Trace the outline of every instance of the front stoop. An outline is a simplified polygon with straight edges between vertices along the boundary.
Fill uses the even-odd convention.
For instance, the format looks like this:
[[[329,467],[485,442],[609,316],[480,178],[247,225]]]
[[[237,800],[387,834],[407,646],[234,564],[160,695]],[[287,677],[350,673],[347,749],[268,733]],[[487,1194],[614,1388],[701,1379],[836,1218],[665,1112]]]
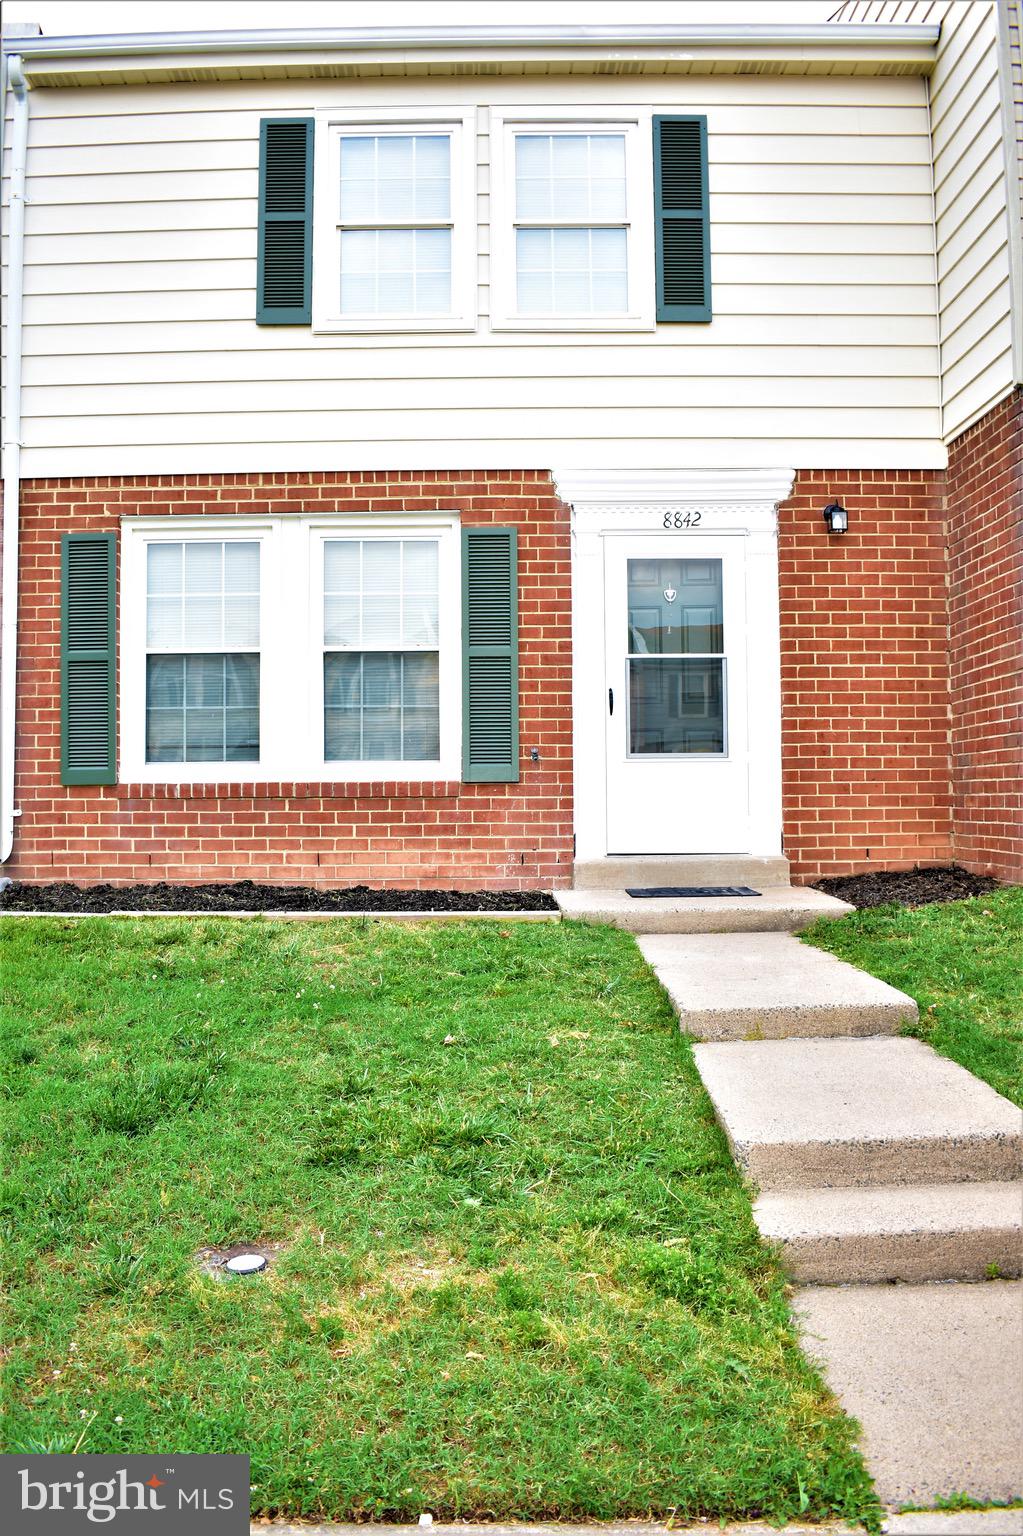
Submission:
[[[888,1505],[926,1507],[964,1492],[981,1503],[1009,1502],[1023,1498],[1023,1281],[999,1281],[974,1285],[849,1286],[805,1289],[796,1296],[793,1308],[803,1329],[806,1352],[821,1361],[826,1379],[847,1412],[861,1422],[863,1450],[881,1500]],[[985,1530],[980,1523],[959,1528],[973,1533]]]
[[[694,1049],[697,1065],[738,1164],[762,1190],[1019,1180],[1023,1175],[1023,1113],[960,1066],[913,1038],[877,1038],[868,1040],[791,1039],[697,1044]]]
[[[732,1040],[824,1036],[865,1036],[897,1033],[902,1025],[918,1021],[917,1004],[905,994],[832,955],[812,947],[785,933],[706,934],[702,935],[641,935],[639,948],[670,996],[684,1031],[701,1040]]]
[[[844,903],[808,887],[762,885],[758,897],[631,898],[625,889],[577,889],[555,892],[555,899],[565,917],[593,923],[606,923],[637,934],[685,934],[739,932],[791,932],[803,929],[821,917],[840,917],[854,909]]]

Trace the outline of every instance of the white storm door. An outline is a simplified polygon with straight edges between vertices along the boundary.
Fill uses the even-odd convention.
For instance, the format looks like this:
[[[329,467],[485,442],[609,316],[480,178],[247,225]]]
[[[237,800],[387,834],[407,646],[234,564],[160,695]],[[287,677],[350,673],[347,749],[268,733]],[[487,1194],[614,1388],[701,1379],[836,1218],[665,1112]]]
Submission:
[[[678,854],[745,853],[750,851],[749,760],[746,662],[745,539],[741,536],[654,534],[605,538],[607,845],[609,854]]]

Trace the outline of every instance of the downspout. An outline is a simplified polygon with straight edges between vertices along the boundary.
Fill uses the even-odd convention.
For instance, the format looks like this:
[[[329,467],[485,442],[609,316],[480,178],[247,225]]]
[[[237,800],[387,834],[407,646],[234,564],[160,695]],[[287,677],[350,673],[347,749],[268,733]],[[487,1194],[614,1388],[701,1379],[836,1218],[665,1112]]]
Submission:
[[[6,83],[13,97],[10,182],[6,408],[3,433],[4,466],[2,588],[2,632],[0,636],[0,862],[6,861],[12,853],[16,815],[14,786],[18,611],[19,524],[21,473],[22,328],[24,271],[25,198],[29,104],[21,57],[13,53],[7,57]]]

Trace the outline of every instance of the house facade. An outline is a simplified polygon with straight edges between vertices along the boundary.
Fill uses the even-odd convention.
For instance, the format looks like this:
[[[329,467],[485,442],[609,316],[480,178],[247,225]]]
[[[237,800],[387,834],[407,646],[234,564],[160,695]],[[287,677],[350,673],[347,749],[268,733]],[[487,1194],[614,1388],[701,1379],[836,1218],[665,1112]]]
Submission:
[[[5,203],[9,223],[4,571],[3,831],[6,874],[30,881],[218,881],[521,889],[569,886],[577,864],[642,853],[788,860],[794,879],[947,861],[1023,879],[1023,518],[1019,5],[956,2],[818,27],[444,29],[6,40]]]

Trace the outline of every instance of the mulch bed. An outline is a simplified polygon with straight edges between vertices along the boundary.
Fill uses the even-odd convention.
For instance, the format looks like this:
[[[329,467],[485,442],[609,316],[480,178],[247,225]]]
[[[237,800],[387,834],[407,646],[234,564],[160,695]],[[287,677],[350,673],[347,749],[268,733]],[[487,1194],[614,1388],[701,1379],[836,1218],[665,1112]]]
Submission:
[[[953,901],[981,895],[998,888],[1000,882],[989,876],[973,874],[958,866],[930,867],[899,871],[878,871],[857,875],[821,879],[812,883],[815,888],[861,909],[891,904],[914,908],[925,904]]]
[[[0,910],[60,913],[107,913],[112,911],[249,912],[255,911],[416,912],[541,912],[558,910],[554,899],[546,892],[473,892],[422,890],[374,890],[364,886],[323,890],[304,887],[282,887],[246,882],[189,887],[162,883],[120,887],[104,884],[83,888],[70,883],[34,884],[15,882],[0,892]]]

